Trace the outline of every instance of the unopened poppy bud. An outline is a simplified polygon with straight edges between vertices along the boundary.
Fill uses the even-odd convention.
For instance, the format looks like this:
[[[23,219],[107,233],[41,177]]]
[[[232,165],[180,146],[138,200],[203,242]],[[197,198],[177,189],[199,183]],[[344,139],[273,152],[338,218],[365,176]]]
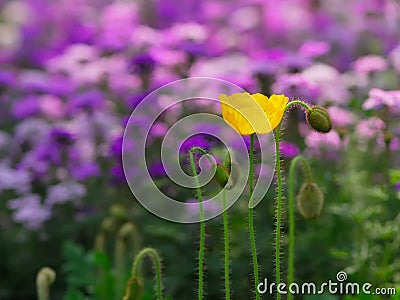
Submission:
[[[119,220],[126,220],[127,216],[125,208],[123,206],[116,204],[115,204],[110,207],[110,214],[114,219]]]
[[[122,239],[126,239],[133,235],[135,235],[137,232],[136,228],[134,224],[130,222],[126,223],[125,223],[120,229],[118,233],[118,237]]]
[[[216,170],[214,176],[215,181],[223,188],[224,187],[228,184],[230,175],[229,171],[222,165],[221,164],[217,164]],[[228,189],[231,188],[231,184],[229,184]]]
[[[319,106],[312,106],[311,109],[306,112],[306,118],[308,125],[318,132],[324,133],[328,133],[332,128],[332,122],[328,112],[323,108]]]
[[[323,207],[324,199],[323,194],[319,188],[315,183],[311,182],[305,182],[302,186],[297,197],[297,205],[300,212],[303,217],[307,219],[314,219],[318,217],[321,213]]]
[[[108,217],[104,219],[101,225],[101,229],[100,230],[105,233],[111,232],[114,226],[114,223],[112,218]]]

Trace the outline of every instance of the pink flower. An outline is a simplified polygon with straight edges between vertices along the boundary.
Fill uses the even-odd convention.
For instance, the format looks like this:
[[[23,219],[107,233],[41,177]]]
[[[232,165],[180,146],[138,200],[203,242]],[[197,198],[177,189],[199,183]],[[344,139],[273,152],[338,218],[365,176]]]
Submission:
[[[345,127],[350,125],[355,121],[356,117],[353,113],[345,109],[335,106],[331,106],[327,108],[327,109],[332,120],[334,126],[336,126]]]
[[[339,135],[336,131],[332,130],[329,133],[323,134],[314,131],[310,131],[306,137],[305,142],[307,146],[307,152],[313,155],[318,156],[322,156],[327,159],[336,159],[338,156],[338,151],[342,147],[342,142]]]
[[[381,134],[382,134],[382,132],[386,127],[386,125],[380,118],[376,117],[371,117],[371,118],[363,120],[362,120],[357,124],[356,129],[356,133],[362,138],[370,139],[376,137]]]
[[[369,94],[369,98],[364,102],[363,106],[362,106],[364,110],[374,109],[378,109],[385,105],[396,112],[400,110],[400,90],[390,91],[386,91],[376,88],[374,88],[370,90]]]
[[[331,48],[329,44],[327,42],[321,41],[309,40],[302,44],[299,50],[300,54],[306,57],[312,58],[316,57],[321,56],[328,53],[329,52]]]
[[[386,60],[383,58],[379,56],[375,55],[367,55],[356,60],[353,64],[353,68],[355,72],[362,74],[386,70],[388,66]]]

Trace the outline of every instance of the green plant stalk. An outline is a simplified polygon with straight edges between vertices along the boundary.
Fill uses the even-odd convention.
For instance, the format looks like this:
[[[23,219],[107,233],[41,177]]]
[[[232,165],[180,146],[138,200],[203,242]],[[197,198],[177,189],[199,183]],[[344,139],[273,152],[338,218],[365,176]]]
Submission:
[[[253,267],[254,282],[256,299],[260,300],[260,296],[257,290],[259,283],[259,277],[258,272],[259,270],[257,256],[257,252],[255,238],[254,220],[253,205],[250,205],[248,212],[248,223],[250,239]],[[250,159],[249,178],[249,191],[250,197],[249,204],[253,199],[253,192],[254,186],[253,188],[254,166],[254,141],[255,133],[250,136],[250,145],[249,149],[250,153],[249,155]]]
[[[117,240],[115,246],[114,254],[116,283],[116,295],[119,300],[123,296],[118,294],[123,290],[123,284],[126,280],[127,272],[125,265],[126,265],[126,258],[129,250],[133,256],[137,254],[139,250],[140,242],[140,237],[138,231],[136,227],[132,222],[128,222],[123,225],[119,230],[117,236]]]
[[[205,236],[205,231],[204,214],[202,200],[202,195],[198,177],[194,160],[193,151],[198,150],[197,147],[191,149],[189,154],[190,156],[190,162],[195,182],[198,200],[199,204],[200,224],[200,246],[199,250],[198,281],[198,300],[203,300],[203,294],[204,276],[203,272],[204,266],[204,258]]]
[[[155,268],[156,282],[156,289],[158,300],[163,300],[162,293],[162,285],[161,264],[161,260],[156,250],[152,248],[143,248],[138,254],[135,258],[132,267],[131,273],[131,277],[128,282],[126,287],[126,291],[123,300],[129,300],[131,289],[133,283],[138,280],[141,263],[145,256],[151,256]]]
[[[281,250],[281,244],[280,246],[281,238],[282,215],[283,205],[283,187],[281,166],[280,143],[281,130],[282,120],[276,128],[275,133],[276,164],[277,184],[277,190],[276,215],[276,222],[275,245],[275,283],[277,287],[281,282],[281,262],[280,258]],[[309,105],[300,100],[295,100],[288,103],[287,104],[284,112],[286,112],[291,106],[298,105],[302,106],[305,110],[310,110],[311,108]],[[278,292],[275,299],[280,300],[281,296]],[[294,223],[293,221],[289,223]]]
[[[230,300],[230,280],[229,259],[229,236],[228,219],[228,215],[226,209],[226,194],[225,190],[222,191],[223,201],[223,211],[224,243],[224,268],[225,290],[225,298],[226,300]]]
[[[225,290],[225,300],[230,300],[230,280],[229,259],[229,235],[228,218],[228,214],[226,204],[226,192],[224,187],[222,191],[223,203],[223,217],[224,239],[224,268]],[[229,152],[228,152],[225,158],[224,165],[226,168],[230,162],[228,160],[230,159]]]
[[[55,280],[56,275],[54,271],[51,268],[45,267],[38,272],[36,279],[36,283],[38,300],[49,300],[49,287]]]
[[[280,244],[281,238],[282,209],[283,204],[282,195],[282,177],[281,170],[280,147],[280,136],[281,124],[280,122],[276,128],[275,136],[276,156],[276,167],[275,165],[277,176],[277,191],[276,214],[276,221],[275,244],[275,283],[277,287],[280,283],[281,279],[280,277],[281,275],[280,256],[281,248]],[[278,292],[276,295],[276,299],[279,300],[282,298]]]
[[[288,280],[287,285],[290,286],[290,284],[294,282],[294,260],[295,230],[294,207],[294,185],[295,171],[297,163],[301,161],[303,165],[307,181],[311,183],[311,171],[309,166],[306,160],[301,156],[296,156],[292,161],[290,165],[288,186],[289,188],[288,196],[289,214],[289,237],[288,270]],[[293,296],[290,292],[288,295],[288,300],[292,300]]]

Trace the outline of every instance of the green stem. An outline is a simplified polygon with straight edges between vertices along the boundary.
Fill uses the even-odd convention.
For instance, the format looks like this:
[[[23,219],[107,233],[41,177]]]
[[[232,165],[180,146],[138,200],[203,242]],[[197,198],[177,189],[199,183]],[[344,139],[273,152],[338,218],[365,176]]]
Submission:
[[[156,285],[158,300],[163,300],[162,293],[162,285],[161,264],[161,260],[156,250],[152,248],[143,248],[138,254],[135,258],[133,264],[131,273],[131,277],[126,288],[126,292],[123,300],[128,300],[130,297],[131,285],[134,281],[138,279],[139,275],[140,266],[142,261],[145,256],[149,256],[152,258],[156,273]]]
[[[287,285],[290,286],[290,284],[294,282],[294,260],[295,230],[294,207],[294,187],[295,169],[298,162],[302,162],[305,173],[306,179],[308,182],[312,182],[311,175],[311,171],[309,166],[306,160],[301,156],[296,156],[292,161],[290,166],[289,175],[289,180],[288,184],[289,188],[288,197],[289,197],[288,201],[289,209],[289,242],[288,265],[288,280]],[[288,295],[288,300],[292,300],[293,296],[290,292]]]
[[[46,267],[43,267],[38,273],[36,279],[36,283],[38,300],[49,300],[49,288],[51,284],[55,281],[56,274],[54,270],[50,268]]]
[[[275,139],[276,161],[276,167],[275,165],[277,176],[277,190],[276,215],[276,223],[275,246],[275,283],[277,287],[281,282],[281,256],[280,258],[281,250],[281,231],[282,221],[283,199],[283,187],[281,165],[280,144],[280,140],[282,120],[276,128],[275,133]],[[292,106],[299,105],[308,111],[312,108],[307,104],[300,100],[294,100],[286,104],[285,112]],[[281,296],[278,292],[275,299],[280,300]]]
[[[276,128],[275,136],[276,156],[276,162],[277,184],[277,192],[276,215],[276,223],[275,246],[275,276],[276,278],[275,283],[277,287],[280,284],[281,278],[280,279],[281,273],[280,258],[281,246],[280,248],[281,234],[282,212],[282,187],[281,161],[280,156],[280,136],[281,124],[280,122]],[[282,298],[278,292],[276,295],[276,299],[279,300]]]
[[[223,217],[224,239],[224,267],[225,289],[225,298],[226,300],[230,300],[230,280],[229,259],[229,236],[228,219],[228,215],[226,203],[226,194],[225,187],[222,191],[223,203]],[[224,165],[226,168],[230,165],[230,159],[229,150],[225,158]]]
[[[229,237],[228,220],[228,216],[226,208],[226,194],[225,190],[222,191],[223,201],[223,216],[224,238],[224,267],[225,289],[225,298],[226,300],[230,300],[230,282],[229,261]]]
[[[259,272],[257,257],[257,253],[255,239],[254,221],[253,210],[253,205],[250,205],[248,212],[248,223],[250,239],[252,256],[253,267],[254,279],[255,291],[256,299],[259,300],[260,296],[257,290],[259,283],[259,279],[258,270]],[[249,154],[250,159],[249,180],[250,199],[249,202],[253,201],[253,192],[254,186],[253,188],[254,166],[254,133],[250,137],[250,156]]]
[[[194,160],[193,152],[196,150],[206,154],[204,150],[197,147],[195,147],[190,150],[189,156],[190,154],[190,162],[195,182],[198,200],[199,201],[200,219],[200,238],[199,259],[199,263],[198,267],[199,271],[198,278],[198,300],[203,300],[203,284],[204,286],[203,280],[204,256],[205,234],[204,211],[203,213],[202,195],[199,180],[196,169],[196,166]]]
[[[311,108],[307,103],[306,103],[300,100],[295,100],[288,102],[285,108],[285,113],[291,106],[298,105],[299,105],[306,109],[307,111],[312,109]]]

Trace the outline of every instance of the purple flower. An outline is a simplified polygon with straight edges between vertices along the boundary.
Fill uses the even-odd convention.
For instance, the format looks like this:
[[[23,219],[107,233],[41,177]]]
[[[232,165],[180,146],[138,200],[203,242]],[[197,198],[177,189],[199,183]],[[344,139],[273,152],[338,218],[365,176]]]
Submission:
[[[18,124],[14,132],[14,139],[18,145],[22,146],[26,146],[29,148],[37,144],[42,143],[46,138],[51,127],[45,121],[38,119],[28,118],[30,119],[21,120]]]
[[[0,192],[7,190],[13,190],[20,194],[24,194],[31,191],[31,177],[28,172],[24,170],[20,170],[11,168],[5,165],[0,165]]]
[[[285,74],[278,77],[272,87],[273,92],[279,94],[284,94],[289,97],[303,98],[307,101],[315,102],[318,97],[320,93],[318,86],[312,82],[307,80],[302,74]]]
[[[47,192],[47,196],[45,200],[45,204],[50,207],[56,204],[61,204],[72,201],[76,203],[79,200],[86,195],[86,188],[82,185],[76,182],[63,182],[56,185],[49,187]]]
[[[400,182],[399,182],[395,185],[395,189],[398,191],[400,191]]]
[[[283,157],[286,158],[292,158],[296,156],[300,153],[300,150],[298,146],[292,143],[285,141],[281,141],[280,144],[280,151]]]
[[[19,83],[18,87],[22,90],[26,92],[46,92],[48,88],[48,79],[49,79],[47,74],[41,71],[24,71],[24,72],[20,74],[18,82],[20,82]]]
[[[68,146],[72,145],[75,141],[76,140],[74,136],[68,131],[62,128],[53,128],[50,133],[50,138],[53,143],[58,146]]]
[[[116,50],[123,49],[130,41],[133,38],[132,33],[132,29],[136,28],[137,18],[138,18],[137,7],[133,3],[125,2],[117,2],[109,5],[104,9],[101,18],[102,29],[102,33],[99,41],[100,45],[106,49],[112,50]]]
[[[28,96],[25,98],[20,100],[13,103],[12,108],[12,114],[15,119],[19,120],[27,118],[39,113],[40,109],[40,108],[37,97],[33,96]]]
[[[166,172],[164,167],[162,163],[163,162],[156,162],[152,164],[151,164],[149,168],[148,167],[149,174],[153,177],[164,177],[166,176]]]
[[[206,135],[202,134],[195,134],[187,139],[181,144],[179,149],[180,153],[184,154],[185,153],[187,154],[190,150],[191,148],[195,147],[199,147],[207,150],[210,149],[211,145],[210,141],[206,138]]]
[[[117,164],[113,166],[110,171],[111,175],[111,182],[115,184],[119,184],[121,183],[125,184],[126,183],[126,179],[125,175],[124,170],[121,164]]]
[[[148,73],[152,72],[156,65],[156,61],[155,60],[151,55],[147,54],[140,54],[133,58],[131,64],[131,72],[139,74],[144,73]]]
[[[95,110],[99,110],[103,107],[104,103],[104,94],[97,90],[92,89],[81,94],[77,95],[70,100],[69,105],[71,107],[72,113],[79,111],[86,111],[91,112]]]
[[[353,67],[354,71],[360,74],[365,74],[373,72],[381,71],[386,70],[388,66],[386,60],[383,58],[379,56],[375,55],[368,55],[363,57],[359,58],[353,63]]]
[[[0,73],[0,90],[6,87],[12,87],[16,80],[15,81],[15,76],[12,72],[1,70]]]
[[[93,161],[86,161],[82,162],[73,162],[69,165],[69,169],[73,177],[78,180],[81,181],[87,180],[89,178],[97,176],[100,174],[100,169],[97,163]]]
[[[23,223],[28,229],[32,230],[36,230],[40,228],[44,222],[51,218],[51,212],[50,208],[40,203],[40,197],[35,194],[29,194],[22,197],[10,200],[8,203],[8,207],[14,211],[13,216],[15,222]]]

